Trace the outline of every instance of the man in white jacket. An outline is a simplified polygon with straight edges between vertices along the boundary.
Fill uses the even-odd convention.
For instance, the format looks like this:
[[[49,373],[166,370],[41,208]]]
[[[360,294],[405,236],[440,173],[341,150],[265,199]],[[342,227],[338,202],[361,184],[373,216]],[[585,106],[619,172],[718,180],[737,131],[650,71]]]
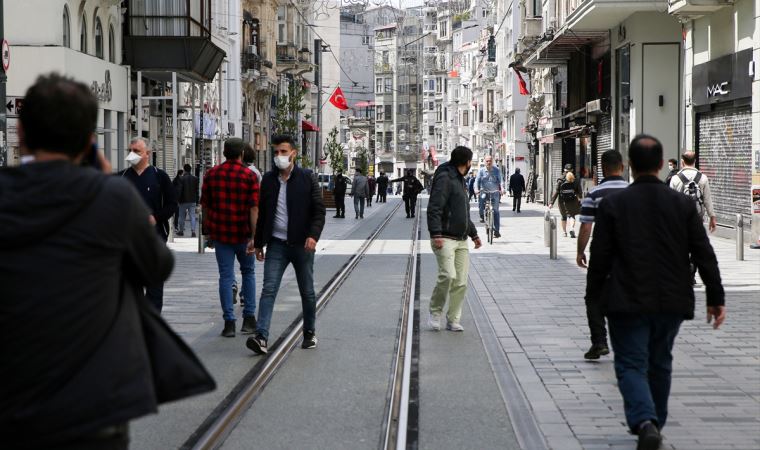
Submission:
[[[709,218],[709,228],[710,232],[714,232],[717,224],[717,220],[713,205],[708,177],[695,168],[696,158],[696,153],[689,151],[682,154],[682,165],[683,169],[676,175],[671,178],[670,187],[675,190],[683,193],[687,193],[688,185],[691,181],[695,181],[702,195],[704,208]]]

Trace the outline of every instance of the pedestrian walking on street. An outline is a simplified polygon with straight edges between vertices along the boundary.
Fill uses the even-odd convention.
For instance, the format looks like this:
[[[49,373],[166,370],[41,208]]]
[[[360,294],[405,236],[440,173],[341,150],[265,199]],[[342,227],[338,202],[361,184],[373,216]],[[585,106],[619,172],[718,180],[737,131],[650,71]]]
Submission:
[[[679,172],[678,165],[678,161],[672,158],[668,160],[668,163],[669,173],[667,176],[665,180],[665,184],[670,187],[672,178],[678,174]]]
[[[380,172],[380,176],[377,179],[377,203],[381,202],[383,203],[387,202],[387,194],[389,179],[384,172]]]
[[[225,324],[221,336],[228,337],[235,337],[236,319],[233,303],[233,286],[235,282],[234,260],[238,261],[242,275],[242,295],[245,299],[241,334],[251,334],[256,330],[255,308],[254,235],[256,231],[259,207],[260,185],[255,175],[242,161],[242,155],[246,145],[241,138],[230,138],[224,142],[225,162],[212,168],[205,174],[202,189],[201,203],[203,210],[204,232],[208,232],[209,238],[214,244],[215,253],[219,274],[219,296]]]
[[[725,319],[724,293],[716,257],[693,201],[667,187],[658,177],[663,164],[663,147],[656,138],[639,134],[631,142],[628,153],[634,182],[630,187],[605,197],[596,211],[596,230],[592,241],[586,295],[589,302],[599,303],[608,320],[618,386],[623,398],[627,424],[638,439],[638,450],[658,449],[662,439],[660,432],[666,424],[672,371],[672,347],[682,321],[693,319],[695,312],[695,295],[690,280],[689,254],[697,266],[706,288],[707,322],[717,329]]]
[[[476,198],[475,188],[476,176],[474,172],[470,172],[470,173],[466,181],[466,183],[468,194],[468,202],[471,202],[473,198]]]
[[[182,188],[181,179],[184,173],[183,169],[179,169],[175,177],[172,181],[172,186],[173,184],[178,200],[180,196]],[[176,235],[179,229],[179,211],[173,215],[172,219],[173,223],[173,228]]]
[[[342,170],[338,170],[336,177],[335,175],[333,194],[335,202],[336,208],[336,214],[333,218],[345,218],[345,196],[347,188],[347,185],[351,183],[348,178],[343,175]]]
[[[368,183],[369,189],[369,194],[367,198],[367,203],[368,207],[372,207],[372,201],[375,194],[377,182],[376,183],[376,179],[374,176],[370,176],[366,178]]]
[[[525,179],[521,174],[519,168],[516,168],[514,174],[510,177],[509,184],[509,191],[513,198],[513,211],[520,213],[521,211],[521,204],[523,192],[525,191]]]
[[[571,170],[565,173],[565,180],[558,180],[557,186],[548,206],[550,210],[559,198],[559,209],[561,216],[561,224],[565,238],[568,236],[567,227],[568,218],[572,219],[572,224],[570,228],[570,237],[575,239],[575,216],[580,213],[580,199],[582,195],[579,184],[575,182],[575,177]]]
[[[152,149],[149,140],[142,138],[135,138],[130,142],[128,155],[126,161],[131,167],[118,174],[131,182],[141,195],[146,204],[151,211],[150,221],[155,227],[157,234],[163,241],[167,243],[170,227],[169,219],[178,212],[178,203],[176,190],[167,173],[150,164]],[[145,296],[156,308],[160,312],[163,306],[163,296],[164,282],[160,282],[145,286]]]
[[[435,170],[427,212],[427,221],[433,250],[438,266],[438,273],[436,285],[431,296],[428,323],[431,329],[436,331],[440,330],[440,322],[444,306],[448,297],[449,303],[446,330],[462,332],[464,330],[460,322],[467,285],[469,265],[469,256],[468,237],[473,240],[476,249],[481,248],[481,242],[477,234],[477,229],[470,219],[470,207],[464,177],[470,170],[472,162],[472,150],[463,146],[458,146],[452,151],[450,161],[442,164]]]
[[[493,157],[487,154],[484,159],[486,165],[480,169],[477,176],[475,190],[479,197],[479,208],[480,222],[484,223],[484,213],[486,201],[490,201],[493,209],[494,234],[493,238],[500,238],[500,214],[499,210],[500,198],[502,194],[502,176],[498,167],[493,164]]]
[[[184,164],[184,172],[180,180],[179,209],[179,228],[176,236],[184,236],[185,223],[188,215],[190,219],[191,229],[191,236],[196,238],[196,218],[195,211],[199,201],[199,179],[192,174],[192,167],[188,164]]]
[[[587,268],[587,262],[585,251],[590,238],[597,209],[603,198],[628,187],[628,183],[622,178],[623,170],[623,158],[621,153],[615,150],[607,150],[602,154],[601,161],[604,178],[602,183],[592,189],[583,199],[579,219],[581,223],[578,236],[576,263],[583,268]],[[587,320],[590,332],[591,347],[584,355],[585,359],[593,360],[609,354],[609,350],[604,315],[598,302],[590,302],[587,296],[586,303]]]
[[[371,195],[368,180],[362,173],[362,169],[356,168],[352,184],[352,191],[355,214],[356,214],[356,219],[364,219],[364,208],[366,199]]]
[[[695,168],[696,158],[695,152],[686,152],[682,154],[682,163],[683,169],[673,176],[669,185],[671,188],[688,196],[696,203],[698,214],[703,218],[706,212],[709,219],[709,228],[710,232],[714,232],[717,225],[717,218],[714,209],[711,193],[709,180],[707,176]]]
[[[415,218],[416,209],[417,195],[424,189],[421,183],[414,174],[414,169],[408,169],[405,176],[395,179],[389,181],[392,183],[401,183],[399,190],[403,185],[403,196],[402,196],[405,206],[406,218]],[[397,189],[397,194],[399,193]]]
[[[255,154],[256,152],[250,144],[246,144],[246,146],[243,152],[243,164],[247,166],[256,176],[257,181],[260,183],[262,178],[262,174],[256,166],[255,163]]]
[[[128,424],[132,420],[157,411],[158,404],[213,390],[214,382],[192,352],[145,299],[141,286],[162,284],[170,275],[174,263],[172,253],[157,235],[144,201],[126,179],[110,176],[112,167],[95,145],[99,103],[87,85],[54,74],[38,78],[25,94],[25,107],[19,114],[17,130],[22,152],[35,158],[24,166],[0,168],[0,359],[0,400],[0,433],[3,449],[128,449],[129,442]]]
[[[266,354],[270,323],[275,301],[284,272],[290,264],[294,268],[302,303],[303,323],[303,337],[302,348],[308,349],[317,347],[316,326],[316,299],[313,280],[313,266],[316,247],[325,223],[325,209],[319,184],[311,170],[301,168],[294,163],[297,153],[292,136],[273,136],[272,143],[274,147],[276,168],[266,173],[262,179],[260,209],[255,241],[255,251],[257,259],[264,262],[264,279],[260,302],[256,336],[248,338],[246,346],[257,354]]]

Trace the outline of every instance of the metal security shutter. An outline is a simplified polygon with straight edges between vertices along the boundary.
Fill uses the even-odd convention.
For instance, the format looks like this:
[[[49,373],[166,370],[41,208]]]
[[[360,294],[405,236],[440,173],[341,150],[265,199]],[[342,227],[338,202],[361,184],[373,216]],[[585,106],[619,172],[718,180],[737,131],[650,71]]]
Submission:
[[[552,191],[555,187],[556,181],[557,180],[562,177],[563,166],[562,162],[562,158],[563,148],[561,139],[556,139],[552,145],[551,150],[550,160],[551,170],[551,177],[550,184]],[[553,195],[549,192],[549,196]]]
[[[612,149],[612,121],[610,115],[605,114],[599,117],[597,137],[597,175],[599,184],[603,179],[603,175],[602,171],[601,158],[602,154],[606,151]]]
[[[709,179],[712,198],[718,222],[724,224],[734,224],[735,214],[740,213],[750,217],[751,161],[751,107],[723,107],[714,111],[700,114],[697,118],[698,133],[697,149],[699,168]]]

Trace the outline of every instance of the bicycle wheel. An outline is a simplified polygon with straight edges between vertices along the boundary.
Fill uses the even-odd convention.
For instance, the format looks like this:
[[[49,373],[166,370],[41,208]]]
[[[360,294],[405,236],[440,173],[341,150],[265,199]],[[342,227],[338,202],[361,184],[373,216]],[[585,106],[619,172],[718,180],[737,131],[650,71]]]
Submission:
[[[489,244],[493,244],[493,236],[494,232],[493,223],[493,213],[491,209],[489,208],[486,213],[487,217],[486,218],[486,222],[487,240]]]

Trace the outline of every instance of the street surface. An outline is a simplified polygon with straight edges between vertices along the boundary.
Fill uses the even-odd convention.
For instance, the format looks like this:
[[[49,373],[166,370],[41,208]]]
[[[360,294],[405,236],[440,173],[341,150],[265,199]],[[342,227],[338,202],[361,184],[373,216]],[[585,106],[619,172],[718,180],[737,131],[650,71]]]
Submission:
[[[428,303],[437,272],[425,225],[425,198],[421,198],[422,227],[420,281],[419,448],[634,449],[635,437],[626,433],[621,398],[616,386],[611,355],[593,363],[582,359],[589,345],[584,303],[585,271],[575,265],[575,239],[559,237],[559,260],[551,261],[543,244],[543,207],[524,204],[520,216],[511,212],[511,198],[502,202],[502,238],[471,253],[470,287],[462,322],[465,333],[431,332],[425,325]],[[379,448],[407,260],[410,249],[412,224],[401,208],[317,320],[318,349],[305,351],[297,347],[226,442],[224,448],[297,449]],[[674,372],[669,421],[664,431],[664,449],[760,449],[760,251],[746,250],[746,262],[734,261],[734,241],[713,237],[727,294],[728,321],[717,332],[704,322],[704,294],[697,284],[697,319],[683,324],[674,352]],[[166,289],[164,316],[198,354],[219,384],[215,392],[162,407],[158,415],[133,422],[131,437],[133,449],[179,448],[259,358],[246,348],[243,334],[231,339],[219,337],[223,323],[218,298],[216,262],[212,251],[198,255],[196,240],[179,238],[172,245],[178,263]],[[401,199],[390,196],[387,204],[376,204],[366,210],[364,220],[353,220],[351,204],[346,219],[334,219],[330,210],[315,264],[315,289],[319,291]],[[278,297],[271,329],[272,343],[300,312],[300,301],[292,270],[287,271]],[[262,264],[257,263],[257,296],[262,286]],[[473,202],[472,215],[477,224],[477,208]]]

